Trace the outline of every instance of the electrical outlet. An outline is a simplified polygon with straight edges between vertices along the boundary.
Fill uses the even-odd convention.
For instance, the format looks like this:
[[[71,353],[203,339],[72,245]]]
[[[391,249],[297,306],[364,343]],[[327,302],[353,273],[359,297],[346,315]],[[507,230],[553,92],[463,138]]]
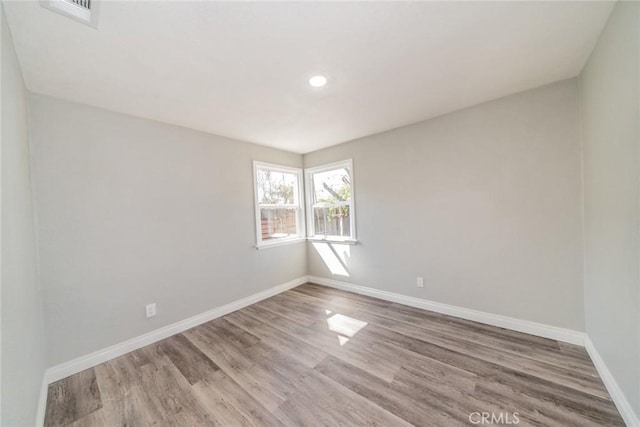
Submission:
[[[423,277],[417,277],[417,287],[420,288],[424,288],[424,281]]]
[[[156,315],[156,303],[154,303],[146,305],[146,316],[147,318],[152,317]]]

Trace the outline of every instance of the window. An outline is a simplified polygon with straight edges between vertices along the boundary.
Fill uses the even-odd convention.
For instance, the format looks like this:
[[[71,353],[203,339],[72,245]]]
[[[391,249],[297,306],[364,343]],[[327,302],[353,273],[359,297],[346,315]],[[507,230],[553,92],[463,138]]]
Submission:
[[[257,243],[257,247],[267,246],[297,240],[304,238],[304,224],[301,197],[302,169],[273,165],[254,161],[254,176]]]
[[[313,239],[348,241],[355,241],[355,221],[353,183],[353,169],[351,160],[313,168],[306,170],[307,208],[309,237]]]

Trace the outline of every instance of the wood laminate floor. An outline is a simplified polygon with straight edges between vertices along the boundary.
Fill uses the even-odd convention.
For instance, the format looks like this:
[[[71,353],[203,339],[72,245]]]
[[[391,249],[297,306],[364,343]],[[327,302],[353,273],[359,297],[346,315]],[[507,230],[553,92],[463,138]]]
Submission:
[[[624,424],[585,350],[580,347],[311,284],[306,284],[49,385],[45,426],[170,426],[220,425],[293,426],[341,425],[350,426],[444,426],[470,425],[485,413],[494,413],[494,421],[523,425],[614,426]]]

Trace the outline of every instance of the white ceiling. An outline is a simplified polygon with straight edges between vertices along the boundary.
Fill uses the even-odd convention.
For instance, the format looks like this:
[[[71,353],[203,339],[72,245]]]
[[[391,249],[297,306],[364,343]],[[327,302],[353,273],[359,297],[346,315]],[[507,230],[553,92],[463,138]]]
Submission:
[[[56,14],[33,1],[3,2],[27,85],[31,91],[300,153],[307,152],[443,114],[475,104],[577,75],[586,61],[613,6],[611,2],[299,2],[269,3],[223,2],[101,2],[98,30]],[[307,86],[308,77],[322,72],[329,77],[329,85],[320,91]]]

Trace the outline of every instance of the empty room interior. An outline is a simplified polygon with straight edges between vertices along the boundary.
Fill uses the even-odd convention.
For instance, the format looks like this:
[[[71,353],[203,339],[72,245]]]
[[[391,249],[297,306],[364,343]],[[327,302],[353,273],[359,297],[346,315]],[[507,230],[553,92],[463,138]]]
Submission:
[[[62,0],[1,0],[1,22],[1,303],[0,426],[38,426],[640,426],[640,2],[630,1],[253,2]]]

